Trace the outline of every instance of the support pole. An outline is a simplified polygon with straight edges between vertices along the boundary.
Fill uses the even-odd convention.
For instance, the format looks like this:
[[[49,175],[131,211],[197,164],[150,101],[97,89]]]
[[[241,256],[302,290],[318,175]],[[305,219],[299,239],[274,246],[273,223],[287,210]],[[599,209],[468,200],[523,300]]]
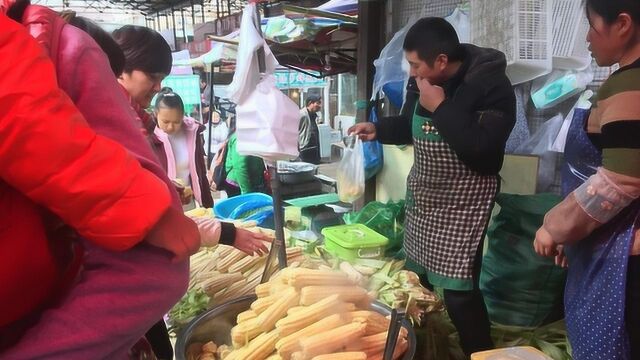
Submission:
[[[176,23],[175,14],[175,10],[173,6],[172,5],[171,10],[173,25],[174,44],[174,51],[177,50],[177,32],[176,27],[177,27]]]
[[[180,11],[181,11],[182,28],[183,36],[185,44],[189,43],[188,38],[186,31],[186,23],[184,13],[184,7],[181,7]]]

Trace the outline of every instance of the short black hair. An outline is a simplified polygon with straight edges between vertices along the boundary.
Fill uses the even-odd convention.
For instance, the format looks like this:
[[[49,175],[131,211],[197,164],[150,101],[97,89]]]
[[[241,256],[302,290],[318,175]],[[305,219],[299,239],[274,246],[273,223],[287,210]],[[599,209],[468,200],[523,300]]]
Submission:
[[[404,51],[416,51],[419,58],[431,65],[440,54],[446,55],[450,61],[462,60],[463,52],[456,32],[452,25],[442,18],[436,17],[427,17],[419,20],[410,28],[406,35],[403,46]]]
[[[161,89],[161,90],[158,94],[154,107],[157,112],[161,107],[166,108],[179,110],[184,113],[184,105],[183,101],[180,96],[176,93],[169,87],[166,87]]]
[[[321,101],[321,97],[320,96],[315,94],[310,94],[312,95],[308,95],[308,96],[305,103],[306,105],[307,106],[312,103],[318,102]]]
[[[124,68],[124,73],[130,73],[134,70],[139,70],[151,74],[158,73],[167,74],[171,73],[172,61],[171,48],[164,38],[157,32],[151,29],[145,27],[132,25],[126,25],[114,31],[112,35],[114,39],[123,51],[126,60]]]
[[[586,8],[587,16],[589,19],[591,11],[592,11],[601,16],[607,24],[612,24],[622,12],[630,15],[634,23],[640,24],[640,1],[636,0],[586,0]]]
[[[115,76],[118,77],[123,72],[125,64],[125,57],[123,51],[110,35],[96,23],[86,18],[78,16],[74,16],[69,19],[69,24],[83,31],[93,38],[93,39],[107,56],[109,60],[110,66]]]

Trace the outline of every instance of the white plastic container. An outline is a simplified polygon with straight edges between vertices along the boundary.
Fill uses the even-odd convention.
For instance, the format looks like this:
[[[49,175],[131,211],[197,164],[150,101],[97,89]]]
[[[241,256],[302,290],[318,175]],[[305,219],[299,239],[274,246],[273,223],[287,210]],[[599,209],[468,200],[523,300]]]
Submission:
[[[586,37],[589,28],[589,24],[585,12],[584,4],[583,0],[553,0],[553,66],[555,69],[572,70],[582,70],[589,66],[592,60]]]
[[[552,69],[552,0],[483,0],[470,2],[471,32],[472,43],[479,46],[495,48],[505,53],[507,61],[507,75],[514,85],[532,80],[538,77],[549,73]]]

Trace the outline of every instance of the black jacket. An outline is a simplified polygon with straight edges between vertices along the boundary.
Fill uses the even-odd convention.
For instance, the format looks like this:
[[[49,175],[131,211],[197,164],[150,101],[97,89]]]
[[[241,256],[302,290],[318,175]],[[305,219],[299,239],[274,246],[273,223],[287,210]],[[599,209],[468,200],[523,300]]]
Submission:
[[[468,44],[463,44],[465,56],[458,72],[443,85],[446,96],[445,100],[432,114],[418,104],[418,114],[431,117],[440,134],[456,153],[460,160],[473,170],[486,175],[498,173],[502,167],[505,146],[516,119],[516,101],[512,86],[506,75],[506,60],[504,54],[494,49],[482,48]],[[409,81],[404,107],[399,116],[381,118],[376,126],[378,138],[382,143],[393,144],[412,144],[412,120],[414,107],[419,98],[419,92],[414,78]]]

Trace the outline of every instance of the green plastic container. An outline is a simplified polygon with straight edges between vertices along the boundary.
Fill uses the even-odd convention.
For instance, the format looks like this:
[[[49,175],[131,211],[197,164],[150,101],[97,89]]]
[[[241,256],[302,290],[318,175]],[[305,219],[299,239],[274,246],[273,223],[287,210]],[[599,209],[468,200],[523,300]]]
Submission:
[[[382,258],[388,239],[364,225],[360,224],[351,224],[347,225],[342,225],[324,228],[321,233],[324,237],[325,246],[326,250],[341,259],[348,261],[353,261],[359,259],[378,259]]]

